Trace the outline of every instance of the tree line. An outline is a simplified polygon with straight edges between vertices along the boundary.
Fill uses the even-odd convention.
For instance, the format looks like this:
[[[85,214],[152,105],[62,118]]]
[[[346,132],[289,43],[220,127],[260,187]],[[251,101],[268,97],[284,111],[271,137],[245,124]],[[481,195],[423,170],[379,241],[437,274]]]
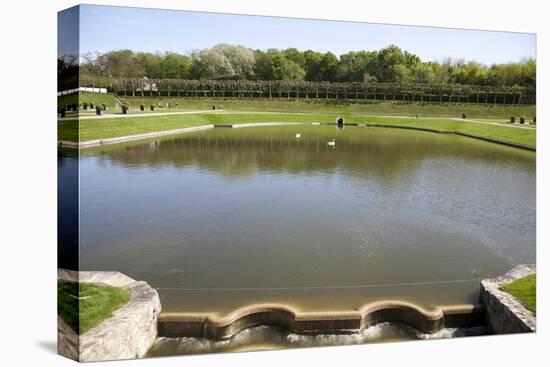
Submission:
[[[107,80],[111,83],[115,79],[142,79],[216,80],[338,82],[413,84],[455,84],[504,87],[518,86],[534,89],[536,85],[536,60],[528,59],[521,62],[487,65],[472,61],[446,59],[442,61],[423,61],[416,55],[393,45],[374,51],[351,51],[338,56],[330,52],[300,51],[294,48],[283,49],[254,50],[240,45],[220,44],[213,47],[194,51],[189,54],[136,52],[129,50],[117,50],[99,54],[94,52],[82,56],[80,63],[80,76],[88,79]]]

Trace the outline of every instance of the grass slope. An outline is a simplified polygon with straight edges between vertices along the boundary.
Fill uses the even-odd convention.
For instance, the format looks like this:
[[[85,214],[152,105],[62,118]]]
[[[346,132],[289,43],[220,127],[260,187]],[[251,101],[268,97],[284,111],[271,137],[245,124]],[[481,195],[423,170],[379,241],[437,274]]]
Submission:
[[[83,334],[87,331],[98,325],[104,320],[110,317],[114,312],[125,304],[130,300],[130,294],[128,290],[104,285],[100,285],[89,283],[65,282],[58,282],[58,315],[74,330],[79,334]]]
[[[112,119],[80,120],[80,141],[84,141],[160,131],[209,124],[216,124],[266,122],[334,122],[336,116],[332,115],[273,114],[235,113],[230,114],[218,113],[206,114],[191,114]],[[432,129],[449,132],[459,132],[492,139],[534,147],[536,146],[536,129],[523,129],[494,125],[490,125],[446,119],[428,119],[424,118],[414,119],[383,117],[344,116],[347,122],[389,125],[397,127],[401,126]],[[78,141],[78,128],[79,124],[77,120],[63,120],[58,122],[58,138],[61,140]]]
[[[522,278],[518,279],[511,283],[501,287],[502,290],[512,295],[522,303],[527,309],[536,314],[536,274],[532,274]]]
[[[531,121],[536,112],[536,108],[532,105],[522,106],[449,103],[406,102],[354,101],[334,101],[294,99],[262,99],[200,98],[138,97],[120,97],[123,101],[129,103],[135,110],[142,103],[147,106],[153,104],[178,103],[178,109],[187,110],[210,110],[213,105],[221,105],[226,109],[238,111],[269,111],[286,113],[295,112],[326,114],[363,114],[405,116],[414,116],[419,112],[422,116],[441,117],[461,117],[464,112],[468,118],[496,118],[508,121],[512,115],[525,117],[527,121]]]
[[[58,106],[66,106],[74,103],[81,104],[85,102],[90,103],[97,105],[105,104],[109,108],[115,108],[119,105],[117,101],[112,93],[101,94],[95,93],[83,93],[81,94],[75,94],[63,96],[58,96]]]

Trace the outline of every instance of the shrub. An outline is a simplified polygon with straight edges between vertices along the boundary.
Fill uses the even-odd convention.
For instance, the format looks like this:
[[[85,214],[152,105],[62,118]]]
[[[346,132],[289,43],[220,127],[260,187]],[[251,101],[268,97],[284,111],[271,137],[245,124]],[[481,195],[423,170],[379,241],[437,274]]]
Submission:
[[[520,118],[520,124],[524,124],[525,123],[525,119],[522,115]]]
[[[101,104],[103,110],[106,111],[107,110],[107,106],[104,102],[103,104]]]
[[[515,116],[511,116],[510,119],[510,123],[515,123]]]
[[[88,102],[83,102],[82,105],[84,110],[87,110],[89,106]]]
[[[143,111],[145,110],[145,105],[144,104],[140,104],[140,110]]]
[[[462,113],[462,119],[466,119],[466,114],[464,113]]]
[[[150,110],[153,111],[155,110],[155,105],[152,104],[150,107]]]
[[[64,116],[65,118],[66,114],[67,108],[65,107],[61,107],[59,110],[59,117],[63,118]]]
[[[121,106],[123,115],[124,114],[128,114],[128,112],[130,108],[128,104],[124,104],[122,105]]]
[[[96,111],[96,115],[101,116],[103,111],[102,107],[98,106],[96,106],[95,109]]]
[[[536,116],[534,116],[533,119],[532,123],[535,124],[536,124]]]

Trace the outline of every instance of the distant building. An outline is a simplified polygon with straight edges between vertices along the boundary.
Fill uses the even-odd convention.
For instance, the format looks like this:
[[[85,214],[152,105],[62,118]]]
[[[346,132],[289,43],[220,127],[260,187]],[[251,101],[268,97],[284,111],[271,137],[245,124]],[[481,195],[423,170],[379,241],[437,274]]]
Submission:
[[[76,88],[58,92],[57,95],[59,96],[85,92],[83,93],[94,93],[103,94],[107,93],[107,89],[105,88],[100,88],[82,87],[78,87],[80,88]]]
[[[139,87],[135,90],[139,92],[146,91],[153,91],[157,92],[158,90],[156,83],[154,81],[150,81],[147,77],[144,77],[142,81],[139,82]]]

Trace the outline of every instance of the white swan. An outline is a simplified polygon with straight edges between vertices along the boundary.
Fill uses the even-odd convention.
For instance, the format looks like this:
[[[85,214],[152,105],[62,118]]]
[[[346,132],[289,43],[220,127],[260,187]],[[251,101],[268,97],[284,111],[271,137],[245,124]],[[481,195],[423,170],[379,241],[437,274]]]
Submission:
[[[333,138],[332,140],[327,142],[327,145],[330,146],[335,146],[335,139]]]
[[[301,133],[296,133],[295,137],[297,138],[301,138]]]

